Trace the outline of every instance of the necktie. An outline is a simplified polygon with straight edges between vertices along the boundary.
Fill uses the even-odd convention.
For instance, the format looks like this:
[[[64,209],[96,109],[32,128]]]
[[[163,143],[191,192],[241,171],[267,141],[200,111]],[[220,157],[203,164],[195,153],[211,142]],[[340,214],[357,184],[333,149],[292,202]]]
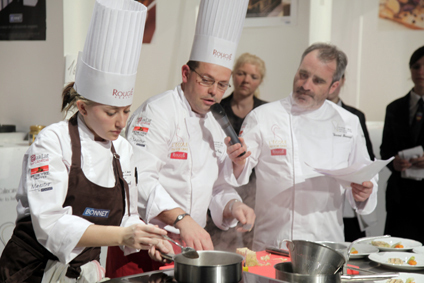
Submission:
[[[422,129],[422,125],[424,121],[423,117],[424,111],[424,103],[422,98],[420,98],[417,104],[418,104],[417,110],[413,121],[411,131],[412,129],[412,134],[414,141],[414,143],[417,143]]]

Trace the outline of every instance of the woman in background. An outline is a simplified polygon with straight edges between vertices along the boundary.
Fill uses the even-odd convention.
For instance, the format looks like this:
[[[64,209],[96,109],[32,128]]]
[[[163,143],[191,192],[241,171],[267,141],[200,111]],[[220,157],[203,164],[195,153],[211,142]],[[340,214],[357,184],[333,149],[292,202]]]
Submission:
[[[234,86],[234,91],[226,98],[222,99],[221,103],[236,133],[239,134],[244,119],[251,110],[268,102],[258,99],[259,92],[258,88],[261,84],[265,76],[266,70],[264,61],[257,56],[247,53],[243,53],[237,60],[233,69],[232,75]]]

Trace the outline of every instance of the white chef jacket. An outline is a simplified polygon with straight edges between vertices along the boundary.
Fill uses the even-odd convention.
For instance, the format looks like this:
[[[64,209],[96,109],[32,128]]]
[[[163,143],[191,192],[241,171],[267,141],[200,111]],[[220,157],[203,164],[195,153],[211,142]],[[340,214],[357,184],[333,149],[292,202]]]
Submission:
[[[256,222],[253,250],[263,250],[266,246],[285,247],[282,239],[300,239],[316,241],[329,241],[344,242],[342,211],[345,195],[353,208],[360,214],[367,214],[375,210],[377,199],[377,176],[373,178],[374,189],[368,200],[360,203],[354,201],[349,184],[341,184],[334,179],[315,173],[309,165],[316,168],[333,169],[344,168],[355,163],[369,164],[370,163],[359,119],[354,115],[332,103],[327,101],[316,111],[305,111],[294,105],[291,95],[284,99],[258,107],[247,116],[241,129],[241,134],[252,154],[248,159],[244,169],[238,179],[239,184],[247,183],[253,167],[255,167],[257,182],[256,205]]]
[[[203,228],[206,224],[207,209],[209,207],[213,221],[220,228],[225,230],[238,224],[235,219],[224,221],[222,214],[226,204],[232,199],[241,200],[240,196],[225,180],[224,171],[232,172],[232,163],[226,152],[225,135],[221,127],[210,112],[203,117],[193,112],[179,85],[174,90],[170,90],[149,99],[140,106],[131,117],[126,130],[127,139],[133,145],[135,163],[138,171],[139,213],[143,219],[148,223],[156,224],[174,233],[179,233],[179,230],[154,218],[163,211],[170,210],[178,207],[188,213]]]
[[[85,231],[92,223],[78,216],[72,215],[72,206],[62,207],[67,194],[69,174],[72,161],[72,154],[71,141],[68,126],[68,121],[61,121],[45,128],[39,134],[24,156],[20,183],[16,197],[18,202],[17,208],[18,220],[31,214],[32,222],[37,240],[63,263],[69,263],[84,250],[84,247],[75,247]],[[115,178],[113,168],[113,156],[111,152],[111,141],[102,142],[94,141],[94,135],[87,127],[79,115],[78,120],[78,126],[81,143],[81,167],[87,179],[100,186],[107,187],[115,187]],[[122,228],[141,222],[137,212],[137,191],[134,180],[134,166],[131,165],[132,147],[124,138],[119,137],[113,143],[115,150],[120,156],[120,161],[123,175],[129,186],[131,207],[129,216],[127,208],[121,224]],[[44,172],[31,176],[31,168],[45,167]],[[125,247],[124,253],[129,254],[138,250]],[[127,198],[125,200],[127,206]]]

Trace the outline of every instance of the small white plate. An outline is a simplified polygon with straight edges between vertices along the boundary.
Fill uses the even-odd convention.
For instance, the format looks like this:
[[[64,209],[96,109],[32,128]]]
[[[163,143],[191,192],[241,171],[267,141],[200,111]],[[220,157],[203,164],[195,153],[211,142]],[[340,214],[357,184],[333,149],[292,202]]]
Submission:
[[[358,252],[357,254],[353,254],[351,253],[349,257],[351,259],[357,259],[361,258],[366,257],[372,253],[376,253],[379,252],[379,248],[372,245],[366,244],[359,244],[355,243],[354,245],[353,243],[353,248],[355,248]]]
[[[407,282],[405,281],[409,278],[414,278],[414,282],[424,282],[424,276],[423,274],[413,273],[399,273],[399,276],[392,279],[400,279],[404,281],[402,282]],[[389,280],[382,280],[380,281],[373,281],[376,283],[385,283]]]
[[[415,270],[424,269],[424,255],[405,252],[380,252],[378,253],[373,253],[368,256],[368,258],[372,261],[382,264],[382,265],[390,267],[401,270]],[[399,258],[405,262],[402,264],[393,264],[388,262],[390,257],[391,258]],[[415,256],[415,260],[417,261],[417,265],[413,266],[414,265],[409,265],[407,262],[411,256]]]
[[[424,254],[424,246],[419,247],[413,248],[412,252],[413,251],[415,253],[420,254]]]
[[[391,237],[387,237],[389,238],[384,238],[369,240],[365,240],[357,242],[358,243],[363,244],[367,244],[372,245],[371,242],[374,241],[383,241],[387,243],[391,246],[395,244],[401,242],[399,243],[405,247],[403,248],[389,248],[379,247],[377,248],[381,251],[405,251],[412,250],[413,248],[422,246],[422,243],[421,243],[417,241],[403,238]]]

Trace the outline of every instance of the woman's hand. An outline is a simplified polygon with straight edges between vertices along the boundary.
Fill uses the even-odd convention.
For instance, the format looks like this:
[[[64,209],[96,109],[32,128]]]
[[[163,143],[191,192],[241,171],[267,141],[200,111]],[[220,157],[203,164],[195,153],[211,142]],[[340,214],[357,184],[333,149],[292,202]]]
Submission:
[[[162,262],[166,262],[166,258],[165,260],[161,255],[161,252],[165,254],[174,254],[174,252],[172,246],[170,242],[166,240],[159,240],[159,242],[157,245],[153,245],[149,248],[148,253],[149,255],[153,260]]]
[[[166,250],[165,246],[161,243],[163,239],[162,235],[166,235],[167,233],[165,230],[161,229],[156,226],[143,224],[135,224],[128,227],[123,228],[122,235],[122,241],[121,245],[124,245],[132,248],[148,250],[151,246],[160,245],[165,248],[164,252],[166,253],[172,250]]]

